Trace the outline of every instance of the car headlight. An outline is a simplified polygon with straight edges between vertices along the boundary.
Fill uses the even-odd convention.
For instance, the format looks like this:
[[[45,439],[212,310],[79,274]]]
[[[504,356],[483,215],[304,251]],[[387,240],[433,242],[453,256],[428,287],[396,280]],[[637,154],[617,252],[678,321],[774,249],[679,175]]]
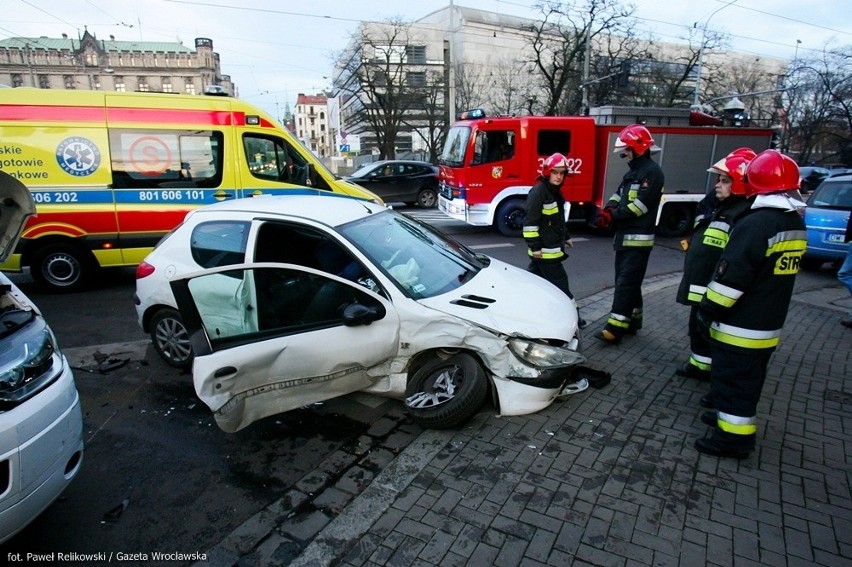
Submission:
[[[32,323],[14,335],[6,338],[9,345],[0,357],[0,408],[17,405],[52,383],[59,376],[58,372],[53,371],[54,363],[60,356],[55,346],[56,342],[51,331],[41,318],[36,318]]]
[[[535,366],[545,368],[554,368],[579,364],[587,359],[577,351],[578,342],[575,338],[568,346],[556,346],[519,338],[511,338],[508,342],[511,350],[517,357]]]

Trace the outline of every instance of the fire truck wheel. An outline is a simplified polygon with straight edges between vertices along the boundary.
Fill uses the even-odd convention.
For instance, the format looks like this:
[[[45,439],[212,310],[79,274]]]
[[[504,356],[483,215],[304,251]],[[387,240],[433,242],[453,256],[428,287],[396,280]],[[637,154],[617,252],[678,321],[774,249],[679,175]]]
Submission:
[[[89,252],[75,245],[66,243],[55,243],[44,246],[35,253],[30,263],[31,274],[35,281],[54,292],[70,292],[82,290],[91,279],[98,267],[96,262]]]
[[[694,212],[694,206],[687,204],[665,204],[657,229],[657,233],[661,236],[666,237],[674,237],[686,235],[693,224]]]
[[[457,353],[444,358],[436,358],[428,362],[414,373],[407,386],[405,403],[413,420],[424,428],[443,429],[463,424],[479,411],[486,398],[488,390],[488,381],[484,370],[477,360],[469,354]]]
[[[501,204],[497,211],[495,222],[498,231],[503,235],[509,237],[520,237],[522,234],[524,218],[526,213],[526,204],[525,200],[519,199],[512,199]]]

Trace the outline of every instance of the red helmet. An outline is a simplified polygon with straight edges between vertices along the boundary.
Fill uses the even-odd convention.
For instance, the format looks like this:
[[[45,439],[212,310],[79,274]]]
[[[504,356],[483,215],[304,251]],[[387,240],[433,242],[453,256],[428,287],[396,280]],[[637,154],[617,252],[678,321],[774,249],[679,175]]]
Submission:
[[[731,193],[737,195],[747,195],[747,190],[746,185],[744,180],[746,168],[752,159],[756,158],[756,153],[750,148],[743,147],[733,151],[706,170],[713,173],[723,173],[729,175],[732,180]]]
[[[641,155],[650,149],[659,149],[654,145],[654,141],[648,129],[644,126],[640,124],[634,124],[624,128],[619,134],[615,143],[614,152],[617,153],[623,152],[625,148],[631,148],[637,155]]]
[[[567,157],[560,153],[554,153],[543,161],[541,171],[541,175],[547,179],[554,168],[565,168],[567,171],[568,165]]]
[[[788,191],[799,187],[799,168],[794,160],[776,150],[765,150],[756,156],[748,165],[746,171],[747,196]]]

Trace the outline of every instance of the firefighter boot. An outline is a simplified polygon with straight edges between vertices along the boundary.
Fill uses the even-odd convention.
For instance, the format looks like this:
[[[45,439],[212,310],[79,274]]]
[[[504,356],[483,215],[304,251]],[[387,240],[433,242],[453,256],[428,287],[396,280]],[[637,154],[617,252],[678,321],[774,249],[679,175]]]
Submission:
[[[699,368],[689,362],[686,362],[674,372],[675,374],[682,377],[688,377],[703,380],[710,380],[710,372]]]
[[[742,459],[748,457],[755,447],[755,434],[747,435],[739,435],[725,432],[718,428],[712,430],[708,437],[697,439],[695,442],[696,449],[701,453],[721,458],[729,458]]]
[[[714,411],[706,411],[702,413],[700,418],[701,422],[707,425],[712,426],[717,426],[717,413]]]
[[[621,341],[621,336],[617,335],[611,331],[605,328],[600,334],[596,335],[596,339],[597,338],[605,343],[612,345],[618,345]]]
[[[629,325],[625,333],[631,335],[636,335],[638,331],[642,328],[643,324],[643,310],[638,308],[633,310],[631,314]]]
[[[715,402],[713,399],[712,394],[708,393],[700,398],[699,402],[701,406],[707,409],[715,409]]]

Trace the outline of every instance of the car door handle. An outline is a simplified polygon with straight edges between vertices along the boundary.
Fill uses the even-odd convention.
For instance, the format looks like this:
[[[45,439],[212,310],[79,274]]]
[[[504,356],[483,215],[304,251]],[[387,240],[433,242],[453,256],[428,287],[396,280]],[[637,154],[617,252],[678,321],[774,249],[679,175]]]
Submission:
[[[232,366],[226,366],[215,371],[214,378],[220,378],[228,376],[236,373],[237,369]]]

